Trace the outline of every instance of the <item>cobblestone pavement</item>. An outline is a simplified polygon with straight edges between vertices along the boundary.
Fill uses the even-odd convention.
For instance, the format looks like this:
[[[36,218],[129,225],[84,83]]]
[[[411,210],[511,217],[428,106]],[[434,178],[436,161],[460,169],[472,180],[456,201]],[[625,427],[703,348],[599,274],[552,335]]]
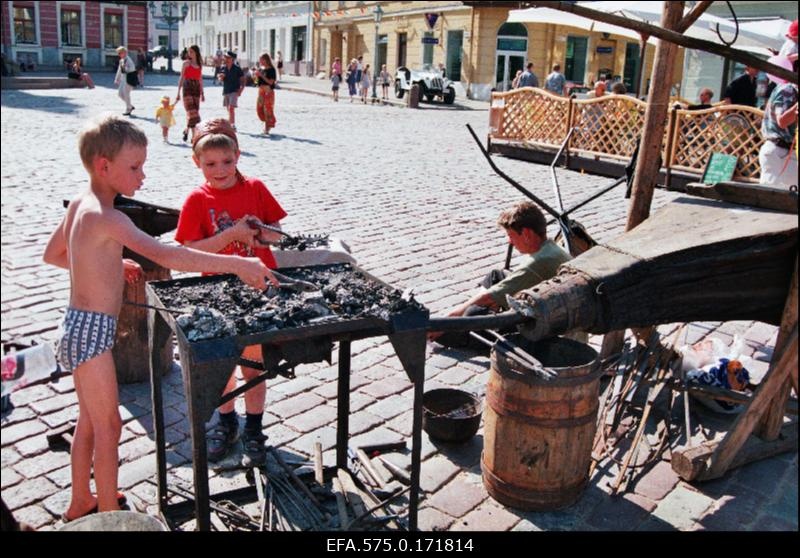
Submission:
[[[327,81],[289,77],[277,94],[277,125],[271,137],[260,136],[253,88],[245,91],[237,115],[242,154],[239,166],[244,174],[261,177],[289,213],[283,224],[287,231],[309,233],[329,232],[348,241],[360,266],[398,288],[412,287],[433,314],[440,314],[461,300],[489,268],[501,266],[505,255],[504,235],[494,225],[498,213],[521,196],[491,171],[464,126],[469,122],[483,138],[487,131],[487,104],[462,102],[451,108],[424,104],[422,110],[339,102],[308,92],[326,93]],[[487,496],[480,477],[481,430],[467,445],[434,444],[423,433],[421,528],[428,530],[536,531],[541,530],[797,530],[797,453],[785,454],[738,469],[714,482],[692,485],[679,481],[666,460],[647,470],[623,497],[611,497],[608,484],[617,471],[614,462],[601,463],[578,503],[564,510],[545,513],[522,512],[500,505]],[[23,90],[2,92],[2,339],[52,341],[68,299],[68,274],[40,262],[46,239],[64,213],[62,203],[87,185],[77,152],[77,134],[86,120],[99,113],[121,113],[124,108],[113,87],[111,74],[98,74],[96,90]],[[18,518],[42,529],[56,529],[69,498],[69,454],[49,451],[45,434],[77,417],[77,402],[70,377],[13,393],[14,410],[2,419],[2,497]],[[301,366],[298,379],[271,381],[264,423],[271,443],[290,453],[308,456],[316,440],[323,444],[325,464],[334,464],[335,363]],[[376,338],[353,343],[352,444],[410,435],[412,388],[386,339]],[[149,136],[147,179],[138,199],[176,208],[203,177],[190,160],[190,148],[179,139],[184,113],[179,109],[170,144],[163,144],[153,117],[161,95],[175,96],[176,78],[149,74],[145,88],[133,91],[134,120]],[[124,422],[120,451],[120,485],[153,513],[155,466],[148,382],[120,386],[120,409]],[[428,345],[426,388],[457,387],[483,395],[487,378],[488,359]],[[180,374],[174,371],[164,378],[170,474],[189,481],[191,450]],[[767,369],[776,328],[751,321],[720,324],[691,324],[686,339],[690,343],[713,334],[729,342],[736,333],[746,338],[757,376]],[[627,206],[621,187],[574,215],[599,241],[608,240],[623,230]],[[497,157],[498,166],[546,200],[554,199],[546,167]],[[559,171],[566,207],[610,180],[578,173]],[[207,85],[202,118],[224,116],[220,87]],[[214,472],[211,492],[245,483],[242,473]],[[675,194],[657,191],[654,206],[665,204]]]

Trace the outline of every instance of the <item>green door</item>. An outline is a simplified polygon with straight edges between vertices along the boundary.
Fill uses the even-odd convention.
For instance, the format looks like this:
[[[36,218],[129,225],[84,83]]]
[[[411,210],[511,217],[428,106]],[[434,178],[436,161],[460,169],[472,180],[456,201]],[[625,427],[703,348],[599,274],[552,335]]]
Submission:
[[[583,84],[585,78],[588,41],[588,37],[576,37],[570,36],[567,40],[564,75],[566,79],[574,83]]]
[[[446,61],[446,74],[449,79],[453,81],[461,81],[461,75],[462,53],[463,35],[463,31],[460,30],[456,31],[448,31],[447,36]]]

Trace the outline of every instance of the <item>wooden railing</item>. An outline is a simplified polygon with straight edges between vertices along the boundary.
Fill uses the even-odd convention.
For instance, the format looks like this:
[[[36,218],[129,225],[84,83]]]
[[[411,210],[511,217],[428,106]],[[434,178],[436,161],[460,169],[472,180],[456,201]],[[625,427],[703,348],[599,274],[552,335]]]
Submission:
[[[490,114],[490,141],[510,143],[531,150],[552,153],[561,146],[570,128],[576,128],[567,147],[567,155],[587,159],[604,159],[626,164],[630,161],[642,131],[647,103],[625,95],[607,95],[599,98],[580,100],[553,95],[541,88],[524,88],[504,93],[493,93]],[[740,159],[733,180],[757,183],[760,171],[758,152],[763,142],[760,129],[764,111],[740,105],[719,105],[700,111],[683,110],[677,103],[668,112],[666,131],[662,144],[662,165],[668,176],[673,172],[701,176],[711,153],[718,152],[735,155]]]

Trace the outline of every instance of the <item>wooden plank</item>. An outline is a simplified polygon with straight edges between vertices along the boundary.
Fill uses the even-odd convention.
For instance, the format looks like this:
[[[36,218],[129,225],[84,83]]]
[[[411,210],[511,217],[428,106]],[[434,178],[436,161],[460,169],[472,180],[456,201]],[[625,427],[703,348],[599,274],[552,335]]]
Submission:
[[[785,380],[772,405],[759,423],[756,432],[759,436],[768,440],[774,439],[778,434],[783,422],[783,411],[791,391],[792,383],[797,386],[797,352],[795,349],[794,358],[795,366],[791,371],[790,377]],[[798,262],[796,257],[793,276],[791,281],[782,319],[775,345],[774,359],[784,347],[791,332],[797,330],[798,314]]]
[[[783,426],[779,437],[771,441],[766,441],[754,436],[750,436],[730,464],[729,469],[734,469],[753,462],[769,457],[792,451],[797,451],[798,437],[798,422],[793,422]],[[708,461],[719,445],[719,441],[711,441],[692,447],[673,450],[671,456],[672,469],[686,482],[710,480],[717,477],[709,476]]]
[[[713,185],[691,182],[685,186],[686,193],[708,199],[715,199],[731,203],[798,214],[798,194],[784,188],[736,182],[721,182]]]
[[[320,442],[315,442],[314,449],[314,464],[315,478],[316,482],[320,485],[324,485],[324,473],[322,455],[322,447]]]
[[[367,508],[362,497],[362,494],[356,486],[349,473],[343,469],[339,469],[337,473],[341,488],[347,499],[353,509],[355,516],[359,516],[365,512]]]
[[[335,496],[338,510],[339,523],[341,530],[345,530],[349,524],[349,517],[347,511],[347,503],[344,489],[338,477],[334,477],[332,480],[332,484],[333,492]]]
[[[774,359],[764,379],[756,392],[750,405],[736,419],[731,429],[708,460],[708,474],[703,479],[717,478],[725,474],[731,465],[737,454],[749,437],[758,421],[767,410],[773,399],[782,387],[784,382],[789,376],[791,368],[797,366],[798,333],[796,325],[791,336],[781,352],[775,354]]]

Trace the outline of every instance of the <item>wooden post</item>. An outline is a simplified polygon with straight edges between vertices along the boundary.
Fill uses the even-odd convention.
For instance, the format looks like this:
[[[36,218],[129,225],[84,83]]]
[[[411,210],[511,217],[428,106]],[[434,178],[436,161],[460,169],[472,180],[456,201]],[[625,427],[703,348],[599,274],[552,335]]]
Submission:
[[[640,142],[640,147],[632,185],[632,198],[627,221],[626,230],[633,229],[648,217],[656,181],[659,173],[660,152],[664,134],[675,59],[677,52],[677,45],[661,40],[656,47],[655,57],[648,97],[644,126]],[[661,23],[664,29],[675,29],[682,17],[684,2],[665,2]],[[625,331],[615,331],[606,334],[603,341],[600,358],[606,358],[621,351]]]
[[[654,189],[659,172],[659,163],[673,77],[673,70],[678,47],[672,43],[661,40],[656,47],[654,65],[652,74],[639,155],[633,179],[631,206],[629,211],[626,231],[634,228],[648,217]],[[678,2],[665,2],[661,22],[661,26],[665,29],[671,30],[676,28],[683,14],[684,1]]]
[[[766,440],[774,440],[778,435],[783,424],[784,409],[788,400],[793,382],[797,386],[797,355],[795,354],[795,365],[793,373],[785,381],[773,400],[772,404],[762,417],[756,430],[757,435]],[[791,282],[782,320],[776,341],[773,357],[773,362],[786,349],[789,336],[797,326],[798,316],[798,290],[797,263],[796,259],[794,274]]]

